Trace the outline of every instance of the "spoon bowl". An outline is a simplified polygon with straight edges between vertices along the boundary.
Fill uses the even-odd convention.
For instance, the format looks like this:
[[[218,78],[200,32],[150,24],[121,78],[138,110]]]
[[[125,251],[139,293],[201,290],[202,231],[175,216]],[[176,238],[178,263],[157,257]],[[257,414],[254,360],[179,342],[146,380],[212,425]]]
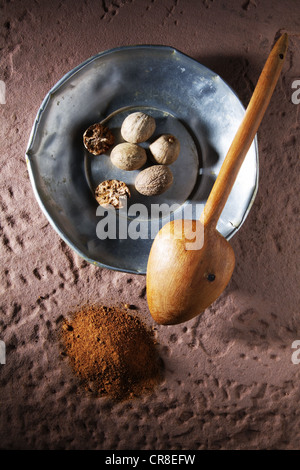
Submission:
[[[235,255],[230,243],[216,230],[206,230],[200,220],[176,220],[167,224],[161,229],[153,243],[148,262],[149,270],[147,278],[147,297],[151,314],[159,324],[172,324],[181,323],[189,320],[203,311],[223,292],[231,278],[235,264]]]

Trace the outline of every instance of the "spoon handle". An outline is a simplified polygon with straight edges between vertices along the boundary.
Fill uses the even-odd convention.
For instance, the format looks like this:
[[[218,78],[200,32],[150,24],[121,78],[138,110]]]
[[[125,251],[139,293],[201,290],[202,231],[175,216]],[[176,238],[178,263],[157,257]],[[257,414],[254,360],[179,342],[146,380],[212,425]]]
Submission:
[[[234,138],[223,163],[217,178],[211,191],[200,219],[205,227],[215,228],[219,218],[228,198],[240,168],[256,134],[272,95],[282,69],[288,45],[288,36],[285,32],[277,41],[270,53],[268,58],[262,71],[242,121]]]

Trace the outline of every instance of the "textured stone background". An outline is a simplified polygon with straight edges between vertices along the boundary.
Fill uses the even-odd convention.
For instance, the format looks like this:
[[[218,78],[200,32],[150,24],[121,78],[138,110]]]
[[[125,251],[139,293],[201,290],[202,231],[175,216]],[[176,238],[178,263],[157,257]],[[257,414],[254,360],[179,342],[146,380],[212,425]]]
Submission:
[[[164,0],[67,1],[0,0],[0,79],[6,83],[6,104],[0,104],[1,171],[0,176],[1,242],[0,339],[6,343],[6,364],[0,365],[0,449],[258,449],[267,448],[295,449],[300,447],[299,390],[300,366],[292,363],[292,342],[300,338],[299,281],[299,150],[300,106],[291,102],[293,80],[300,79],[300,3],[295,1],[269,0]],[[139,306],[139,313],[149,325],[154,325],[147,308],[144,277],[100,269],[88,264],[71,251],[50,226],[35,200],[27,172],[24,154],[32,125],[40,103],[50,88],[69,70],[97,52],[121,45],[144,43],[166,44],[176,47],[217,72],[232,86],[246,106],[276,35],[281,30],[292,33],[288,55],[283,72],[259,132],[260,184],[256,201],[245,223],[232,241],[237,263],[233,278],[225,293],[199,317],[185,324],[169,327],[157,327],[159,350],[165,365],[165,379],[152,395],[116,405],[109,400],[91,398],[79,388],[66,360],[61,357],[58,337],[62,320],[75,305],[85,301],[128,302]]]

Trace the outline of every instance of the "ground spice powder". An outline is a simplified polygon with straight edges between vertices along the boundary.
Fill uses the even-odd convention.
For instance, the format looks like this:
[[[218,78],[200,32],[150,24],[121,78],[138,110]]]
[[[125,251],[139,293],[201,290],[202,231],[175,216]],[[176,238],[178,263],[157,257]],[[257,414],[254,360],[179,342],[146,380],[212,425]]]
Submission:
[[[155,339],[153,333],[136,315],[132,315],[127,311],[118,307],[108,307],[96,305],[87,305],[73,314],[71,320],[64,320],[62,330],[62,338],[65,353],[69,358],[73,370],[79,378],[85,389],[90,391],[99,396],[109,396],[118,400],[131,398],[152,391],[162,378],[162,364],[157,351]]]

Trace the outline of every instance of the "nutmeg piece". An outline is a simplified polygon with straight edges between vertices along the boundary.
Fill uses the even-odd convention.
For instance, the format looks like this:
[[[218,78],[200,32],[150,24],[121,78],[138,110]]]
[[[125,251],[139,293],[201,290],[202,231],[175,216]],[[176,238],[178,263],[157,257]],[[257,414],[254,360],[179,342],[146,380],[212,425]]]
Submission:
[[[117,168],[128,171],[136,170],[140,168],[145,164],[147,159],[147,155],[145,149],[136,144],[126,142],[117,145],[112,149],[110,157],[112,162]]]
[[[154,141],[149,147],[151,153],[155,161],[160,164],[169,165],[175,162],[179,156],[180,150],[180,143],[178,139],[174,136],[170,134],[164,134]]]
[[[104,153],[111,148],[114,143],[114,137],[111,131],[106,127],[105,127],[99,123],[95,123],[86,129],[83,135],[83,142],[85,147],[91,154],[95,155],[99,155]]]
[[[131,196],[129,189],[125,183],[121,181],[117,180],[106,180],[98,185],[95,191],[95,197],[99,205],[106,207],[110,205],[118,209],[123,207],[123,202],[124,198],[127,198]]]
[[[150,196],[160,195],[169,189],[173,182],[173,176],[172,172],[168,166],[162,165],[154,165],[143,170],[139,173],[135,181],[135,187],[137,191],[143,195]]]
[[[153,117],[141,112],[135,112],[127,116],[124,120],[121,127],[121,134],[125,141],[132,143],[139,143],[144,142],[150,138],[154,132],[156,127],[155,119]]]

